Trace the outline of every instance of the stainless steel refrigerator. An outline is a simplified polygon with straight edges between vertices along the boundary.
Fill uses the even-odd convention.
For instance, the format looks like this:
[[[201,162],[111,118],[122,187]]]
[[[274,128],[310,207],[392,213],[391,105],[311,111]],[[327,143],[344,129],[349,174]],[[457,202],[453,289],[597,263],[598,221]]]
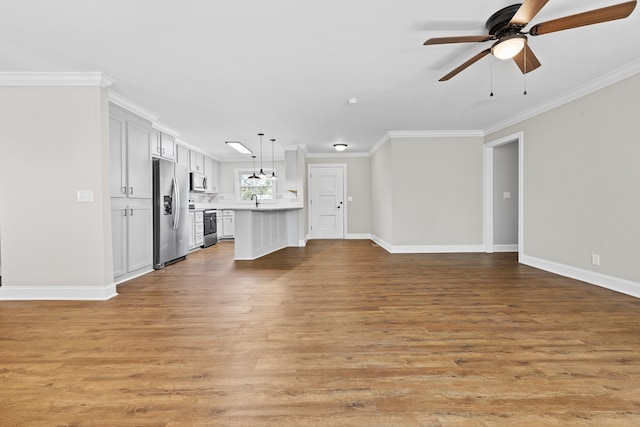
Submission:
[[[185,258],[188,252],[189,236],[188,206],[189,174],[186,166],[160,159],[153,159],[153,186],[154,268],[160,269],[167,265]]]

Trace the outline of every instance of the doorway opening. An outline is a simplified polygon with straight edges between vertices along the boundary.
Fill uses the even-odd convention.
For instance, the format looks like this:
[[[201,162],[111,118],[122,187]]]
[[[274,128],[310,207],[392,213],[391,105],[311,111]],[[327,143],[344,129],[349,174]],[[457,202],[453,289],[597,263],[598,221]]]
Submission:
[[[485,253],[499,252],[518,252],[520,258],[522,254],[523,243],[523,132],[485,143],[484,148],[484,238]]]

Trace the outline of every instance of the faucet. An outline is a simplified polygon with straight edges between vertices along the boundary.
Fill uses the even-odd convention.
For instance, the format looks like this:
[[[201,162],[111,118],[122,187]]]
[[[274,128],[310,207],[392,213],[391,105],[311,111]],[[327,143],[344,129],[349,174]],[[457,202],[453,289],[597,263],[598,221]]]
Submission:
[[[258,208],[259,204],[260,204],[259,201],[258,196],[254,193],[253,195],[252,193],[251,200],[255,199],[253,198],[255,197],[256,208]]]

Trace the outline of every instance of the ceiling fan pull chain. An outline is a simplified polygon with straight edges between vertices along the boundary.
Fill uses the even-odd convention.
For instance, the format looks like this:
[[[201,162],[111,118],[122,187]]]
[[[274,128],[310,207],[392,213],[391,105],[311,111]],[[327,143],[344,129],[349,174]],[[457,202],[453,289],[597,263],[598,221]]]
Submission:
[[[524,75],[523,73],[524,81],[524,90],[523,95],[527,95],[527,84],[526,86],[527,78],[527,45],[525,42],[524,53]]]
[[[492,97],[494,96],[493,89],[493,60],[494,59],[490,58],[490,86],[491,90],[490,93],[490,97]]]

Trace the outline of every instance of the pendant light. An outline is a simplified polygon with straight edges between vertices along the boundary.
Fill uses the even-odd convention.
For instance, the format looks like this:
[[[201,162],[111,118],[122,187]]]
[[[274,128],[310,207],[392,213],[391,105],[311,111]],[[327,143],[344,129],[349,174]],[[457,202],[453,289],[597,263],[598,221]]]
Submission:
[[[260,178],[266,178],[266,175],[264,171],[263,170],[263,159],[262,142],[262,138],[264,135],[263,133],[259,133],[258,135],[260,138],[260,158],[261,156],[260,163],[260,170],[259,174],[258,174]]]
[[[274,147],[275,139],[271,139],[272,147],[272,174],[270,177],[271,180],[276,180],[277,178],[276,174],[275,173],[275,166]]]
[[[261,178],[255,174],[255,162],[256,156],[254,155],[252,155],[253,162],[253,166],[252,171],[253,171],[252,175],[248,177],[248,180],[254,180],[252,181],[258,180]]]

